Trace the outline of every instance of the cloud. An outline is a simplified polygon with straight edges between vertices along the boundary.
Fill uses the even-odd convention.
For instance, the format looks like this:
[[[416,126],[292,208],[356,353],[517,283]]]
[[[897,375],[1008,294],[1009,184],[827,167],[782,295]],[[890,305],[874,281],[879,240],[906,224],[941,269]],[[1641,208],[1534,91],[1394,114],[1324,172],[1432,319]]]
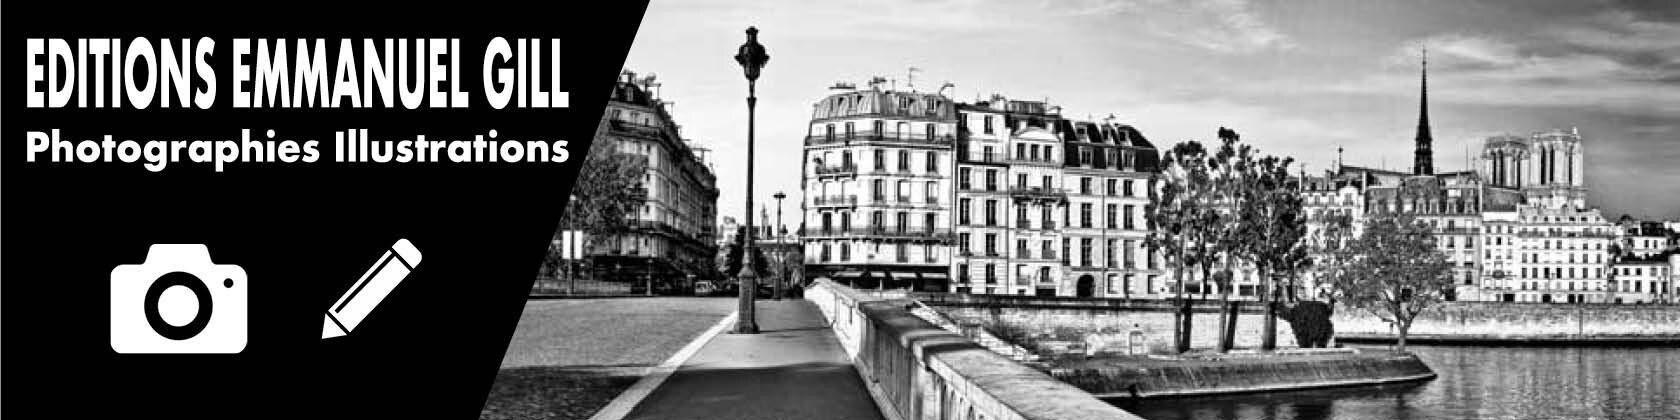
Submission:
[[[1246,54],[1275,50],[1288,50],[1297,46],[1292,39],[1268,23],[1248,0],[1197,0],[1183,1],[1161,0],[1085,0],[1071,3],[1060,9],[1064,15],[1100,18],[1121,17],[1111,21],[1118,25],[1140,25],[1148,34],[1162,39],[1219,53]]]
[[[1550,29],[1551,35],[1574,46],[1626,53],[1649,53],[1666,54],[1671,61],[1680,57],[1680,23],[1648,20],[1635,13],[1625,10],[1616,10],[1602,13],[1596,16],[1586,25],[1560,27]]]
[[[1515,38],[1469,33],[1451,33],[1404,41],[1380,61],[1388,71],[1342,83],[1330,84],[1325,89],[1348,93],[1383,94],[1409,94],[1415,86],[1420,46],[1428,45],[1432,101],[1482,105],[1517,106],[1559,106],[1582,107],[1640,115],[1680,115],[1680,24],[1638,20],[1626,12],[1608,12],[1581,23],[1561,24],[1543,29],[1529,37]]]

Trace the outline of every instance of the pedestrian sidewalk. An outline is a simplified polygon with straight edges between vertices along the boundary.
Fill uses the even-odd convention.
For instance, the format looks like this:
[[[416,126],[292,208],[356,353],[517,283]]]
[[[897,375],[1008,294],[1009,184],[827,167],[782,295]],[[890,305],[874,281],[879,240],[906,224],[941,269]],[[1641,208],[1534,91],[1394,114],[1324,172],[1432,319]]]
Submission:
[[[662,384],[641,401],[625,418],[632,419],[785,419],[811,420],[834,419],[881,419],[882,415],[833,333],[813,303],[796,300],[758,301],[757,318],[761,333],[752,335],[720,334],[707,343]]]

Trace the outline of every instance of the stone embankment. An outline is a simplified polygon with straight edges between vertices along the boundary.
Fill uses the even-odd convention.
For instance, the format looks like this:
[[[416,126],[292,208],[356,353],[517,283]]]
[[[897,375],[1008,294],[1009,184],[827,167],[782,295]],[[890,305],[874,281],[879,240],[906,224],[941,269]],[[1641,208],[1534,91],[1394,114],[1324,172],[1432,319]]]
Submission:
[[[1420,313],[1409,330],[1408,343],[1524,345],[1659,345],[1670,346],[1680,344],[1680,305],[1633,305],[1446,302]],[[1392,342],[1398,334],[1389,323],[1366,312],[1340,308],[1333,317],[1338,342]]]
[[[1436,374],[1415,356],[1385,351],[1359,352],[1352,349],[1318,349],[1259,354],[1206,355],[1182,358],[1136,357],[1116,357],[1058,361],[1049,371],[1051,376],[1103,398],[1151,398],[1276,391],[1316,388],[1370,385],[1433,379]]]
[[[822,280],[806,288],[804,298],[817,305],[888,418],[901,419],[951,418],[958,419],[1036,420],[1113,419],[1129,420],[1138,418],[1079,389],[983,348],[959,334],[944,329],[912,313],[917,303],[903,299],[886,299]]]

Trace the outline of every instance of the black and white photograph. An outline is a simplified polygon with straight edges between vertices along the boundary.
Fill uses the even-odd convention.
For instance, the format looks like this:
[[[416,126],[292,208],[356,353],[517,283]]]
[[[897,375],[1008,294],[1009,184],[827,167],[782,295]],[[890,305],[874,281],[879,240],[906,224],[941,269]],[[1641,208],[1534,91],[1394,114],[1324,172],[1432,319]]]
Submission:
[[[6,4],[0,64],[4,187],[4,418],[640,420],[1680,420],[1680,0],[704,0],[173,5],[90,1]]]
[[[1680,7],[1672,3],[1611,1],[1321,2],[1116,0],[1059,2],[939,1],[653,2],[644,17],[548,255],[540,269],[481,418],[702,419],[1680,419],[1680,257],[1676,251],[1680,217]]]

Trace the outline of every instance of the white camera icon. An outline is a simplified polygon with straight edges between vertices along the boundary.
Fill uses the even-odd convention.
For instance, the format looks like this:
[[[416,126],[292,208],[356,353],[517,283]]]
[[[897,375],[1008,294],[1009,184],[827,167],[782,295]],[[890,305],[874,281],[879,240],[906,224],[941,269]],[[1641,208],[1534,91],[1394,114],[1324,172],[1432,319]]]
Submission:
[[[236,265],[220,265],[212,263],[206,246],[201,244],[153,244],[143,264],[118,265],[111,274],[110,328],[112,349],[119,353],[239,353],[247,344],[247,290],[245,270]]]

